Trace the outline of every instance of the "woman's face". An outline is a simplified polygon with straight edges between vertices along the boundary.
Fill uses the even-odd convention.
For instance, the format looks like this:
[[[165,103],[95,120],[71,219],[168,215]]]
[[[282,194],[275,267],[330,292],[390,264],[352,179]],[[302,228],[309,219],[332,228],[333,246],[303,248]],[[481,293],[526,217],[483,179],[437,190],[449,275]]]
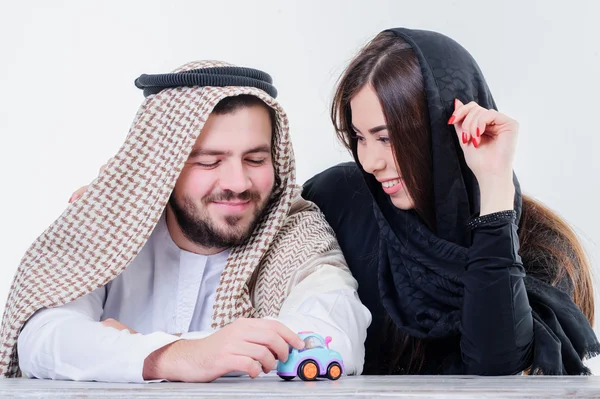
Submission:
[[[359,161],[365,171],[373,175],[380,183],[384,192],[389,195],[394,206],[400,209],[407,210],[414,208],[414,203],[405,186],[390,143],[389,134],[381,105],[375,91],[371,85],[366,85],[351,99],[352,125],[357,138],[357,150]]]

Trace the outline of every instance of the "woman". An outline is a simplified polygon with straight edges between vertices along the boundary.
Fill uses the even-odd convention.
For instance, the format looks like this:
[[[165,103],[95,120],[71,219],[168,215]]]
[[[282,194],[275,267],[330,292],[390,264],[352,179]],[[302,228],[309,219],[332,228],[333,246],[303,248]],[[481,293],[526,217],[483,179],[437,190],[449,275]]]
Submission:
[[[527,372],[542,374],[589,374],[581,359],[600,353],[600,346],[590,325],[595,317],[589,264],[574,233],[555,213],[521,194],[520,187],[511,170],[519,125],[498,111],[478,66],[465,49],[447,37],[433,32],[396,29],[381,33],[355,57],[340,81],[331,115],[340,138],[352,152],[357,163],[340,164],[314,177],[304,187],[304,197],[319,205],[335,232],[351,270],[359,283],[359,296],[374,316],[366,343],[365,374],[468,374],[497,375]],[[84,192],[85,186],[71,196],[74,201]]]
[[[381,33],[356,56],[340,79],[332,107],[332,119],[341,141],[350,149],[357,163],[338,165],[312,178],[305,186],[304,196],[319,205],[333,228],[357,282],[361,299],[374,315],[366,343],[365,374],[463,374],[502,375],[527,371],[538,374],[589,374],[581,359],[598,354],[599,344],[590,325],[593,321],[593,295],[588,261],[573,231],[555,213],[522,194],[512,168],[519,124],[499,112],[479,68],[467,51],[454,41],[438,33],[395,28]]]

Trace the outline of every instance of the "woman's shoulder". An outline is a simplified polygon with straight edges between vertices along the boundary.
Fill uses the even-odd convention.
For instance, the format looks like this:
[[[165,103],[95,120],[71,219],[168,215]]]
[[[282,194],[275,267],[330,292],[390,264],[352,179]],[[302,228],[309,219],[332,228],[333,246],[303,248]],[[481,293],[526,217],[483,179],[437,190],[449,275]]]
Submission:
[[[366,185],[360,169],[354,162],[346,162],[331,167],[315,175],[304,184],[302,196],[306,199],[313,202],[323,210],[332,206],[340,207],[346,205],[355,208],[358,203],[362,204],[368,202],[370,205],[372,200]]]
[[[362,172],[354,162],[349,162],[334,166],[314,176],[303,187],[303,197],[317,205],[323,213],[327,221],[334,231],[346,258],[359,257],[364,257],[366,253],[373,253],[378,235],[378,226],[373,213],[373,198],[366,185]]]

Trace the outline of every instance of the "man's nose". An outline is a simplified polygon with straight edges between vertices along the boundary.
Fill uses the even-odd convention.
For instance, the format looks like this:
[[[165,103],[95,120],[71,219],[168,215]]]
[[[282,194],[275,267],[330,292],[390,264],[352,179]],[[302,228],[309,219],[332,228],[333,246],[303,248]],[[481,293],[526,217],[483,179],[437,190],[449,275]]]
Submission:
[[[229,190],[235,193],[241,193],[246,191],[252,187],[252,183],[243,165],[238,163],[235,163],[223,168],[220,177],[220,186],[222,190]]]

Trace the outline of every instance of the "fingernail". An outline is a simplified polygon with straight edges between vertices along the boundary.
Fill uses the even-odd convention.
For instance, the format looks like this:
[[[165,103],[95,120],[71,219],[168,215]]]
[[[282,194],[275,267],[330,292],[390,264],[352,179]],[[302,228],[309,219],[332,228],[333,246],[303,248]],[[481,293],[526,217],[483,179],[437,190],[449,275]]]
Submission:
[[[456,118],[455,115],[452,115],[448,121],[448,124],[453,124]]]
[[[467,144],[468,140],[467,142],[467,136],[465,132],[462,132],[462,138],[463,144]]]
[[[479,137],[480,137],[480,130],[477,126],[476,132],[476,136]]]
[[[479,147],[479,143],[478,140],[474,139],[472,141],[475,148],[478,148]]]
[[[71,196],[68,202],[71,203],[73,200],[73,196]]]

